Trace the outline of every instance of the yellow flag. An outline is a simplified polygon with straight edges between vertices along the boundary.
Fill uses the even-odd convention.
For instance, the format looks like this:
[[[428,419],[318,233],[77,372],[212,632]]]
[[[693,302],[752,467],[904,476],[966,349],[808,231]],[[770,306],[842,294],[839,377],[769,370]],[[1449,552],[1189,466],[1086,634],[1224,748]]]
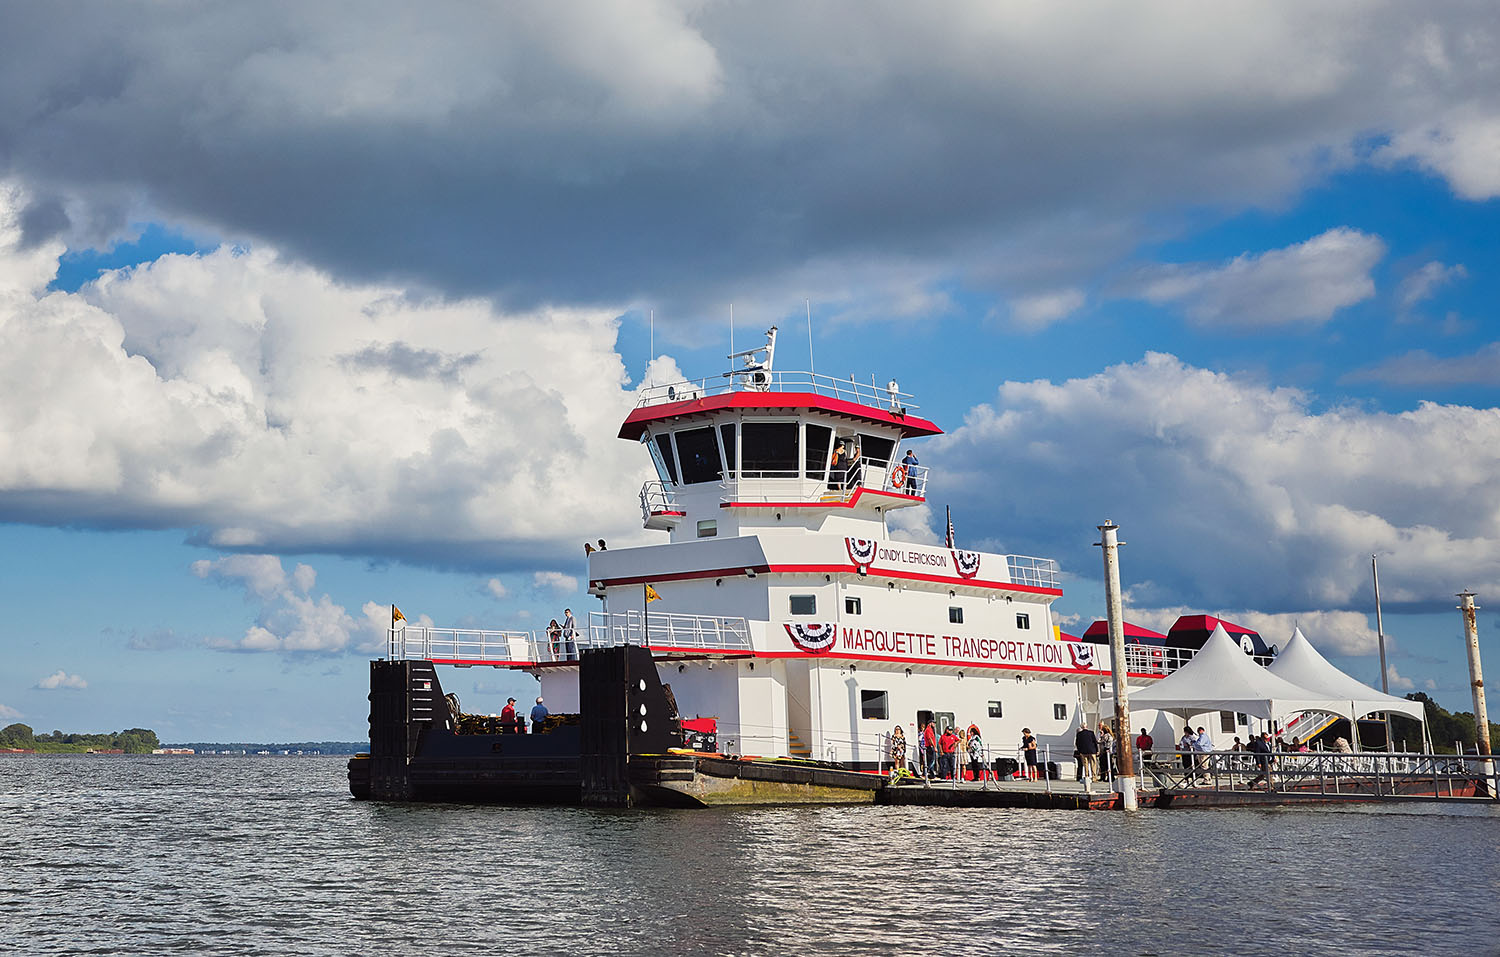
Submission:
[[[399,609],[394,603],[391,607],[392,609],[392,625],[394,625],[396,621],[406,621],[405,617]]]
[[[652,585],[648,584],[645,587],[645,594],[647,603],[654,601],[659,600],[661,596],[656,591]]]

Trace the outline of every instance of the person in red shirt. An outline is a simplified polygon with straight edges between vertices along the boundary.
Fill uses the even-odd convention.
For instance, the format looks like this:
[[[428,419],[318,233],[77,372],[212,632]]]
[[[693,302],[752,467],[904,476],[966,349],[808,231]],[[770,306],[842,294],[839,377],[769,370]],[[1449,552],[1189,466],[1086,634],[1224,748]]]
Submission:
[[[940,773],[942,778],[949,779],[954,776],[956,766],[955,759],[955,753],[959,739],[950,726],[944,730],[939,740],[941,762]]]
[[[1143,727],[1135,742],[1136,749],[1144,755],[1153,748],[1154,742],[1152,736]]]
[[[502,710],[500,717],[500,722],[503,733],[509,733],[514,730],[515,718],[515,707],[516,699],[512,697],[508,699],[508,703]]]

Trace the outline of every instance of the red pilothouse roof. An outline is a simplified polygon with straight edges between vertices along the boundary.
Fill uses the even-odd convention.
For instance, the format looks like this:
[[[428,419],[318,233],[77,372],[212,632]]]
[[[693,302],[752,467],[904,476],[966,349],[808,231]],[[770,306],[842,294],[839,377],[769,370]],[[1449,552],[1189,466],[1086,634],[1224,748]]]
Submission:
[[[819,411],[897,427],[905,438],[942,434],[942,430],[931,421],[914,415],[880,409],[850,401],[808,392],[774,392],[738,391],[640,407],[632,411],[618,432],[621,439],[638,440],[649,423],[690,415],[729,409],[778,411],[784,412]]]

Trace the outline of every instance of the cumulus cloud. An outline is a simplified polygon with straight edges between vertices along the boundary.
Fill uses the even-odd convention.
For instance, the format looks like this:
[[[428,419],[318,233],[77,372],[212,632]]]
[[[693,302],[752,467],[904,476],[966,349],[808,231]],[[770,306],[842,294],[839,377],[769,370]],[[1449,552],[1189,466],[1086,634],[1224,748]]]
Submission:
[[[62,248],[21,249],[20,194],[0,192],[0,519],[34,523],[189,528],[197,543],[254,552],[323,551],[492,568],[562,556],[562,534],[582,525],[624,541],[644,534],[633,520],[635,479],[645,480],[650,466],[638,448],[613,437],[635,400],[614,347],[616,322],[604,313],[551,311],[517,316],[498,313],[487,302],[414,299],[393,288],[343,285],[316,271],[283,262],[274,251],[224,249],[202,256],[169,256],[138,268],[110,273],[74,294],[45,292]],[[240,583],[260,599],[277,592],[287,582],[278,560],[266,554],[199,563],[195,575]],[[311,590],[310,569],[290,573],[299,591]]]
[[[63,689],[82,690],[87,688],[88,684],[86,680],[79,675],[70,674],[60,669],[52,674],[41,678],[34,687],[44,690],[54,690]]]
[[[1208,614],[1256,631],[1270,645],[1285,647],[1295,628],[1300,627],[1311,644],[1325,655],[1357,656],[1375,654],[1378,650],[1378,635],[1363,612],[1353,611],[1333,611],[1313,610],[1296,612],[1268,613],[1254,610],[1180,606],[1161,608],[1139,608],[1130,605],[1124,614],[1128,621],[1165,634],[1180,616]]]
[[[578,585],[578,579],[574,576],[555,571],[539,571],[534,573],[532,577],[534,590],[551,593],[555,595],[562,595],[577,591]]]
[[[485,584],[485,590],[487,594],[496,599],[502,600],[508,598],[510,593],[509,590],[499,578],[490,577]]]
[[[1425,350],[1417,350],[1389,358],[1373,366],[1348,373],[1341,380],[1347,382],[1377,382],[1399,387],[1416,388],[1436,386],[1469,385],[1493,386],[1500,385],[1500,342],[1490,342],[1469,355],[1439,357]]]
[[[203,641],[209,647],[225,651],[335,653],[351,649],[367,651],[381,647],[389,621],[389,607],[368,602],[362,610],[363,618],[357,620],[327,594],[315,598],[309,593],[316,581],[316,572],[310,565],[298,564],[289,576],[278,557],[270,555],[232,555],[192,563],[193,574],[231,586],[244,586],[247,597],[261,603],[257,621],[239,638],[212,636]]]
[[[0,703],[0,720],[14,720],[22,717],[22,713],[16,709]]]
[[[1415,681],[1399,674],[1395,666],[1388,664],[1386,669],[1389,688],[1396,693],[1413,690],[1416,686]]]
[[[952,501],[968,535],[1001,537],[1017,553],[1057,556],[1067,568],[1094,568],[1092,527],[1108,515],[1123,526],[1122,577],[1142,607],[1248,608],[1271,614],[1307,615],[1307,609],[1362,611],[1372,607],[1367,556],[1382,553],[1382,597],[1389,605],[1448,607],[1457,583],[1500,593],[1500,426],[1500,409],[1426,403],[1394,415],[1349,406],[1313,411],[1313,397],[1298,390],[1272,387],[1248,377],[1196,369],[1167,354],[1153,354],[1079,380],[1004,383],[993,402],[970,410],[963,426],[929,446],[935,499]],[[1334,627],[1331,639],[1342,648],[1368,647],[1358,630]],[[997,482],[1015,494],[996,495]]]
[[[1116,288],[1117,295],[1177,306],[1195,323],[1247,330],[1300,323],[1319,324],[1328,321],[1337,311],[1373,296],[1375,288],[1370,272],[1385,254],[1385,243],[1379,238],[1350,228],[1337,228],[1292,246],[1257,254],[1245,253],[1224,264],[1165,264],[1145,268]]]
[[[1067,221],[1077,233],[1108,222],[1139,222],[1163,197],[1230,210],[1278,199],[1331,170],[1366,160],[1420,163],[1472,199],[1494,195],[1496,25],[1486,4],[1163,5],[1110,9],[958,2],[933,11],[902,3],[790,5],[601,0],[571,5],[275,5],[275,16],[217,6],[111,5],[80,19],[62,5],[35,5],[0,37],[0,136],[7,168],[41,188],[27,215],[29,238],[100,235],[160,213],[224,235],[268,241],[351,281],[393,277],[460,293],[498,294],[513,303],[628,301],[650,288],[704,301],[821,266],[885,259],[953,266],[978,244]],[[444,369],[470,352],[463,348],[435,358]]]

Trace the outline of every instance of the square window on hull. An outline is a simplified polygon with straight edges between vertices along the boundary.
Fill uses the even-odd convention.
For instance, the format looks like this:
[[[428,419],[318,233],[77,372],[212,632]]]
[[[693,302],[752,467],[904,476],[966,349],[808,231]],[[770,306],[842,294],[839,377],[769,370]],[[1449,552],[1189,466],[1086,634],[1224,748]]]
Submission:
[[[860,712],[862,718],[884,720],[888,720],[888,693],[884,691],[860,690]]]
[[[862,614],[862,599],[858,597],[845,597],[845,613],[851,615],[858,615]]]
[[[816,615],[816,595],[791,595],[789,599],[789,610],[791,615]]]

